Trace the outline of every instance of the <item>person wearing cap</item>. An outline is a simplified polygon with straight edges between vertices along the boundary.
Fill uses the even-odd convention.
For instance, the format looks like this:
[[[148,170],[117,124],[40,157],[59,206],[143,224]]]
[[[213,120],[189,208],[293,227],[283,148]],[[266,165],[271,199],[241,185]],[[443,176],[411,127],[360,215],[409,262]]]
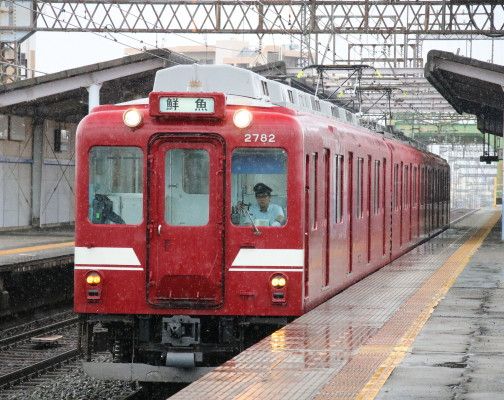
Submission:
[[[255,225],[261,226],[276,226],[278,227],[284,224],[285,220],[285,216],[281,206],[271,203],[271,195],[272,189],[263,183],[257,183],[253,188],[257,202],[257,204],[251,205],[248,211]]]

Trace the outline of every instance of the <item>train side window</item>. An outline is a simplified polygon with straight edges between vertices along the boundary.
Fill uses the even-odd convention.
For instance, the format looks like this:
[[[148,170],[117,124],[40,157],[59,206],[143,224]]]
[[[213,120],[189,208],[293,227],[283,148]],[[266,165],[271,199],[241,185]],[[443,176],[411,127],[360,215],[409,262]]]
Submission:
[[[409,205],[410,192],[409,191],[409,166],[405,165],[404,168],[403,189],[403,203],[404,201],[403,207],[407,208]]]
[[[417,195],[417,167],[413,165],[412,182],[413,187],[412,192],[412,200],[413,206],[416,206],[418,202]]]
[[[95,146],[89,151],[89,219],[94,224],[139,224],[143,218],[143,153],[141,149],[134,147]]]
[[[423,167],[421,167],[420,172],[420,205],[422,205],[422,207],[425,203],[425,168]]]
[[[231,220],[234,225],[245,226],[255,225],[260,227],[264,226],[279,227],[286,224],[288,216],[287,179],[287,154],[285,150],[274,148],[237,148],[232,152],[231,171]]]
[[[312,223],[312,231],[317,229],[317,214],[318,209],[317,205],[318,201],[318,153],[314,152],[316,153],[312,153],[312,167],[310,173],[310,179],[309,183],[310,191],[310,220]]]
[[[356,206],[356,214],[357,218],[361,218],[363,215],[363,169],[364,159],[359,157],[357,160],[357,188],[356,199],[357,203]]]
[[[335,155],[334,181],[335,201],[335,222],[339,224],[342,220],[343,191],[343,172],[344,174],[343,168],[344,162],[343,155]]]
[[[398,188],[399,182],[399,166],[398,164],[394,164],[394,174],[393,178],[394,182],[393,183],[393,209],[396,210],[399,208],[399,186]]]
[[[373,210],[374,214],[378,214],[380,211],[380,203],[381,205],[380,198],[380,160],[375,160],[374,165],[374,169],[373,190]]]
[[[173,149],[166,152],[165,159],[165,219],[167,223],[173,226],[203,226],[207,224],[209,219],[209,155],[206,150],[198,149]]]

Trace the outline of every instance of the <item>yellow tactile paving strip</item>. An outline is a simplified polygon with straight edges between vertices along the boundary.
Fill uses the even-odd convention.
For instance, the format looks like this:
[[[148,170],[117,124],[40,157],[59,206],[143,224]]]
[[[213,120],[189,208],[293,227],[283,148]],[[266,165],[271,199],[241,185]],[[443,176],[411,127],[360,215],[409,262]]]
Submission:
[[[374,399],[395,367],[400,363],[412,345],[416,337],[439,302],[446,294],[500,217],[500,212],[494,212],[482,228],[468,239],[422,286],[397,312],[370,341],[369,344],[362,346],[357,356],[353,358],[327,386],[323,388],[320,394],[316,399],[343,399],[352,398],[369,400]],[[354,389],[359,386],[363,389],[356,393],[351,390],[342,396],[341,389],[345,382],[351,382]],[[363,365],[377,365],[370,379],[366,375]],[[397,337],[403,331],[398,341],[392,345],[388,344]],[[365,383],[362,388],[361,383]]]
[[[74,240],[70,242],[67,242],[48,244],[19,248],[3,250],[0,250],[0,256],[19,254],[34,252],[49,250],[68,247],[73,247],[75,244]]]
[[[402,360],[436,305],[444,296],[498,219],[501,213],[492,211],[480,211],[464,220],[438,237],[414,250],[371,276],[363,280],[294,322],[249,349],[175,395],[173,399],[335,399],[373,399],[396,365]]]

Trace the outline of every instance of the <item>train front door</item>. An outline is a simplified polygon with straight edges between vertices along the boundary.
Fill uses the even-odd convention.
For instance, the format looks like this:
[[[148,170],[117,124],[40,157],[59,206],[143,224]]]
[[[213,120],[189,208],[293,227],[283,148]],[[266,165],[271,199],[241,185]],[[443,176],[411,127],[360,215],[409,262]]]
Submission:
[[[176,137],[170,137],[159,140],[152,145],[149,157],[149,171],[148,278],[148,301],[154,305],[173,308],[196,307],[215,307],[223,302],[223,190],[224,148],[220,140],[204,138],[197,136]]]

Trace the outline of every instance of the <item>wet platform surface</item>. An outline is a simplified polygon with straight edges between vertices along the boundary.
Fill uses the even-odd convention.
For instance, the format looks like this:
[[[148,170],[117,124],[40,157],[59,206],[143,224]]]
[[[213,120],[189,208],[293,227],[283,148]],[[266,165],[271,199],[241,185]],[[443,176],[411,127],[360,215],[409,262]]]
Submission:
[[[500,237],[499,210],[480,210],[454,224],[448,230],[356,284],[267,338],[258,343],[181,391],[170,399],[327,399],[482,398],[500,398],[493,395],[479,396],[480,390],[495,385],[490,394],[499,384],[499,376],[503,363],[504,339],[498,336],[504,322],[494,322],[504,311],[501,295],[489,290],[500,290],[504,277],[503,252],[496,238]],[[480,249],[484,239],[495,225],[494,232]],[[492,363],[495,359],[495,367],[491,376]]]
[[[36,268],[46,268],[73,263],[74,247],[74,232],[72,227],[64,228],[22,231],[6,232],[0,232],[0,272],[5,271],[24,271]]]
[[[401,364],[395,369],[378,395],[376,399],[504,399],[504,380],[502,376],[504,365],[504,245],[501,239],[501,228],[499,222],[494,227],[482,245],[432,314]]]

